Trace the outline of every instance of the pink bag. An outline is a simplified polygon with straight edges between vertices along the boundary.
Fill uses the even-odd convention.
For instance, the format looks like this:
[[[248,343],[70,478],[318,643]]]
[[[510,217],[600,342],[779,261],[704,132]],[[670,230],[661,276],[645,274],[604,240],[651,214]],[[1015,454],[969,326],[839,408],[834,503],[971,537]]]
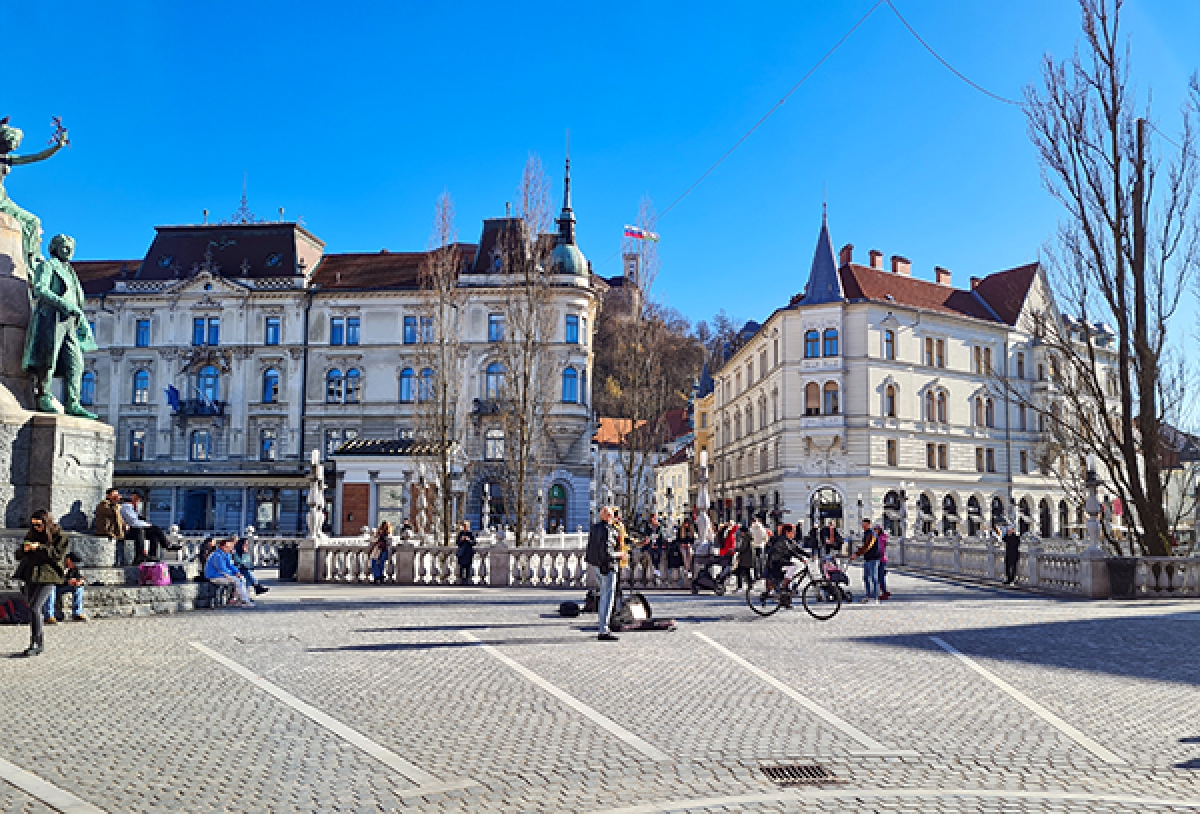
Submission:
[[[147,586],[167,586],[171,584],[171,580],[167,563],[143,563],[139,565],[138,581],[139,585]]]

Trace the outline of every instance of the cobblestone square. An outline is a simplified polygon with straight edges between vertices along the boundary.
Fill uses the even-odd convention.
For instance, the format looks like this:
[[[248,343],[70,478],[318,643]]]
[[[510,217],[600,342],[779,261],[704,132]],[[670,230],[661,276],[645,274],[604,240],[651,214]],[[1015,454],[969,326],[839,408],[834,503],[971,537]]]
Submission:
[[[0,811],[291,812],[490,811],[523,812],[790,811],[1200,811],[1200,608],[1184,602],[1086,602],[965,585],[921,576],[892,574],[893,599],[881,605],[847,605],[831,622],[816,622],[798,608],[764,620],[753,616],[740,598],[651,593],[655,615],[677,620],[677,631],[628,633],[612,644],[596,642],[592,617],[559,618],[558,602],[582,597],[560,591],[276,584],[255,611],[219,610],[59,625],[49,630],[43,657],[0,660],[0,679],[6,690],[0,724]],[[819,763],[839,782],[811,787],[781,787],[765,776],[763,766]],[[0,627],[0,649],[12,653],[24,648],[26,628]]]

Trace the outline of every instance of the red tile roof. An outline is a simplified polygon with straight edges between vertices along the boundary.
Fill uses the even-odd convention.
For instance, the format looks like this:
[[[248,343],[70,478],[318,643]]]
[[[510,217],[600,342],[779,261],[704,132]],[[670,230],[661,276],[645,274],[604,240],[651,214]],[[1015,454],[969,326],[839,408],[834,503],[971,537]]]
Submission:
[[[597,429],[592,441],[603,446],[614,446],[619,445],[630,431],[632,424],[630,419],[606,417],[598,417],[597,422]],[[645,426],[645,420],[639,422],[639,426]]]
[[[674,408],[666,412],[663,417],[665,436],[667,440],[674,440],[693,431],[688,421],[687,410],[684,408]]]
[[[993,322],[998,321],[988,306],[971,292],[907,276],[855,264],[849,264],[842,267],[840,271],[845,296],[849,301],[866,300],[900,305],[967,316]]]
[[[986,301],[1003,321],[1009,325],[1015,325],[1030,288],[1037,274],[1038,264],[1032,263],[1009,270],[994,273],[984,278],[973,290]]]
[[[694,441],[690,441],[682,447],[670,457],[656,465],[655,468],[676,465],[686,462],[688,459],[688,453],[694,446]]]

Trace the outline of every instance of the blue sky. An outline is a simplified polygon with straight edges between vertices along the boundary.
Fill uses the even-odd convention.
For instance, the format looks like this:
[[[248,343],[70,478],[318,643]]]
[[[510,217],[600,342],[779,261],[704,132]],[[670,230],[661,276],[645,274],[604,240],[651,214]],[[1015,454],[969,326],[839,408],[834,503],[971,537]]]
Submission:
[[[299,216],[334,252],[424,249],[437,196],[446,189],[455,197],[461,240],[475,241],[482,218],[502,215],[529,152],[538,152],[559,184],[565,131],[570,128],[579,241],[599,274],[617,275],[621,230],[645,193],[663,210],[778,100],[874,2],[664,3],[633,7],[571,3],[484,4],[251,2],[161,3],[30,3],[0,5],[7,75],[0,110],[26,131],[25,153],[45,145],[52,115],[64,117],[73,146],[43,165],[16,168],[6,184],[14,200],[42,216],[47,231],[75,234],[81,259],[140,259],[159,224],[199,222],[206,207],[216,219],[234,212],[247,173],[251,207],[263,217]],[[826,193],[833,241],[909,256],[918,276],[931,277],[934,264],[951,268],[956,282],[1035,259],[1060,215],[1043,189],[1021,113],[975,92],[940,66],[883,7],[732,157],[662,220],[660,296],[695,320],[723,309],[740,318],[762,318],[804,285]],[[1012,97],[1037,77],[1043,53],[1068,54],[1078,37],[1078,6],[1067,0],[992,3],[896,0],[912,24],[961,71],[999,94]],[[1200,4],[1182,0],[1131,0],[1125,13],[1140,88],[1153,88],[1156,118],[1167,129],[1176,124],[1188,77],[1200,64]]]

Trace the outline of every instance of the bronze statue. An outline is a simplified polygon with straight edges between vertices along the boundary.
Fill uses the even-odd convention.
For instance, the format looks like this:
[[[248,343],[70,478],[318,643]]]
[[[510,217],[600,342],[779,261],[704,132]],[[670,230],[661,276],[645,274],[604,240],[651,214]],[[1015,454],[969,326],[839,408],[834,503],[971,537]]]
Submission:
[[[59,233],[50,241],[50,259],[39,260],[31,275],[33,308],[27,333],[23,364],[24,369],[33,375],[38,410],[44,412],[58,412],[51,396],[51,380],[56,374],[64,379],[64,406],[66,414],[96,420],[96,415],[85,409],[80,401],[85,352],[95,350],[96,346],[92,332],[83,310],[85,300],[83,290],[70,264],[75,246],[74,238]]]
[[[4,117],[0,122],[0,212],[12,216],[21,224],[26,267],[31,275],[40,257],[41,229],[40,220],[34,215],[15,204],[4,189],[4,180],[12,167],[42,161],[52,156],[69,143],[67,132],[58,119],[54,120],[56,128],[51,140],[52,145],[46,149],[28,156],[9,155],[12,151],[18,149],[23,139],[23,131],[9,125],[9,117]]]

